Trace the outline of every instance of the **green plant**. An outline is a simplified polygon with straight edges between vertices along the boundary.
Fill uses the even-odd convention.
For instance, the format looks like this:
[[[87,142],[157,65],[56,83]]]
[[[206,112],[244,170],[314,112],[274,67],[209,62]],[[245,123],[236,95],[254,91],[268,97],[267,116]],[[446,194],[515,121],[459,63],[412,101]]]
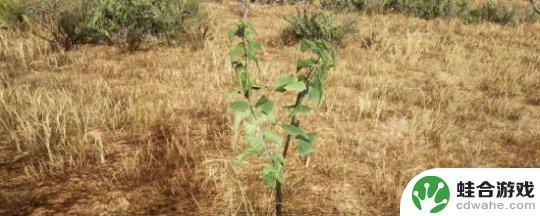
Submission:
[[[321,0],[320,2],[323,8],[338,11],[358,11],[371,13],[375,12],[392,13],[404,13],[425,19],[444,18],[450,18],[455,17],[463,19],[466,23],[479,23],[484,21],[505,24],[513,23],[518,20],[524,22],[536,22],[539,18],[533,3],[533,10],[518,17],[518,14],[513,6],[509,6],[508,1],[494,0],[488,0],[476,6],[468,0],[383,0],[379,1],[373,0]]]
[[[30,20],[31,8],[28,4],[24,3],[20,0],[0,0],[0,27],[3,27],[19,29],[24,28],[28,25]]]
[[[340,11],[350,12],[359,11],[366,11],[372,1],[370,0],[321,0],[320,3],[323,8],[331,10]]]
[[[96,31],[89,27],[89,23],[94,6],[91,1],[75,0],[62,1],[56,0],[42,1],[41,11],[39,13],[41,19],[40,21],[48,36],[39,36],[47,40],[55,47],[61,47],[65,50],[71,50],[75,45],[89,43],[95,43],[102,40],[102,36]]]
[[[306,0],[251,0],[252,3],[269,4],[273,4],[277,3],[282,4],[294,4],[305,1]],[[237,1],[241,1],[243,0],[239,0]]]
[[[139,48],[145,37],[150,36],[164,36],[170,44],[183,42],[184,40],[188,40],[194,43],[196,47],[202,46],[204,41],[208,35],[209,29],[209,21],[207,13],[203,10],[199,2],[195,0],[102,0],[92,18],[92,27],[104,35],[108,42],[117,45],[126,50],[133,51]]]
[[[311,153],[314,149],[313,143],[316,137],[316,133],[308,133],[300,128],[300,115],[309,113],[312,109],[307,103],[306,98],[313,99],[319,107],[324,99],[324,82],[331,68],[335,66],[336,57],[335,52],[328,43],[323,40],[302,40],[300,47],[301,52],[311,52],[314,56],[306,59],[302,59],[297,62],[296,76],[290,75],[277,78],[276,83],[273,90],[280,93],[291,92],[296,93],[296,99],[293,105],[282,106],[288,111],[289,122],[284,124],[279,123],[282,118],[276,115],[275,109],[276,105],[264,92],[254,101],[255,91],[268,89],[262,85],[256,83],[249,72],[251,62],[258,66],[259,60],[255,52],[261,49],[261,45],[255,42],[253,26],[245,19],[238,22],[236,26],[228,32],[231,39],[235,37],[240,40],[230,54],[230,59],[237,78],[241,84],[241,88],[234,91],[243,95],[243,99],[230,103],[230,109],[234,111],[234,129],[237,134],[239,126],[243,125],[244,140],[248,145],[247,149],[235,159],[238,164],[254,154],[267,159],[269,163],[262,169],[262,179],[267,187],[276,191],[275,205],[277,215],[281,215],[282,201],[282,188],[285,183],[284,173],[286,166],[286,158],[291,144],[294,140],[296,144],[296,152],[299,157]],[[279,134],[279,129],[286,133],[285,141]]]
[[[350,36],[357,32],[354,20],[349,20],[341,25],[336,24],[331,14],[326,11],[310,12],[304,9],[305,10],[298,10],[295,15],[286,19],[286,20],[290,25],[290,32],[292,32],[296,38],[301,39],[320,40],[324,40],[336,46],[344,46]]]
[[[107,39],[108,43],[116,45],[123,49],[131,51],[138,49],[142,42],[145,35],[153,32],[155,24],[155,15],[152,11],[152,6],[150,1],[134,0],[102,0],[96,10],[92,17],[91,27],[101,33]]]
[[[484,3],[478,8],[476,13],[480,16],[480,18],[486,21],[503,24],[515,23],[516,19],[516,12],[514,8],[499,0],[493,1],[494,0],[489,0]]]
[[[189,41],[197,48],[202,47],[205,39],[208,37],[209,31],[209,19],[208,14],[202,7],[199,1],[193,0],[160,0],[153,3],[154,13],[159,14],[156,17],[155,25],[153,34],[161,35],[165,36],[169,44],[176,43],[180,43],[184,41]]]
[[[460,7],[459,6],[460,2],[453,0],[415,0],[411,1],[409,0],[409,5],[408,10],[413,13],[417,16],[425,19],[444,18],[448,18],[458,15]]]

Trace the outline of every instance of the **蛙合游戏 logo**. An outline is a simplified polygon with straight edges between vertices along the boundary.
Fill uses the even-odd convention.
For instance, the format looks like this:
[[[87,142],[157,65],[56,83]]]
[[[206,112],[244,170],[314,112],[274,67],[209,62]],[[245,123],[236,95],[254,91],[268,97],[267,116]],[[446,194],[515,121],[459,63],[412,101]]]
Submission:
[[[412,199],[414,204],[421,212],[430,213],[437,213],[443,210],[448,204],[450,197],[450,190],[447,184],[444,180],[439,177],[435,176],[425,176],[416,182],[413,189],[412,195]]]

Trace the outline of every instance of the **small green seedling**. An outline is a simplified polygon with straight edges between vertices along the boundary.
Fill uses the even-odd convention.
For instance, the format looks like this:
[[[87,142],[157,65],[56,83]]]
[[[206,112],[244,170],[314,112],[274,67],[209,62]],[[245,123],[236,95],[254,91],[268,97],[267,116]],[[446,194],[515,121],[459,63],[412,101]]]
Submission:
[[[282,198],[282,188],[285,183],[284,175],[287,155],[290,145],[294,140],[297,156],[305,156],[314,150],[313,143],[316,137],[315,133],[303,131],[300,127],[299,116],[311,112],[313,108],[309,106],[306,99],[315,100],[316,107],[320,106],[324,98],[324,82],[330,70],[335,66],[336,56],[334,49],[326,42],[321,40],[314,41],[308,40],[303,40],[300,45],[300,51],[313,53],[313,57],[299,60],[296,65],[296,74],[278,77],[273,88],[269,88],[255,82],[249,71],[251,63],[258,66],[259,62],[256,52],[262,49],[261,45],[256,42],[254,29],[247,19],[241,19],[234,28],[229,31],[229,37],[231,41],[235,38],[239,41],[229,54],[237,79],[241,84],[241,88],[234,91],[242,95],[242,99],[230,103],[230,108],[234,113],[234,128],[236,134],[243,133],[243,139],[248,145],[247,149],[236,158],[237,165],[252,155],[259,156],[269,162],[262,170],[262,179],[267,187],[276,191],[275,207],[277,215],[281,215]],[[276,116],[276,104],[264,93],[270,91],[280,92],[282,96],[288,96],[287,91],[296,93],[296,101],[291,105],[282,106],[288,115],[282,117]],[[280,124],[279,120],[289,118],[288,123]],[[286,134],[285,139],[280,136],[280,130]],[[255,95],[260,95],[255,101]]]

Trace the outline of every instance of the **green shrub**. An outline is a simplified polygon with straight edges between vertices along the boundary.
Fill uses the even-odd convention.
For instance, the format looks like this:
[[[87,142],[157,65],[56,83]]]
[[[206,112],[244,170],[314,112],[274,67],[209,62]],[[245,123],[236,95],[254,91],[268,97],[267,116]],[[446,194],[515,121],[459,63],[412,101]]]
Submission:
[[[146,36],[164,36],[169,43],[180,43],[186,40],[194,42],[197,47],[200,47],[207,36],[209,27],[207,13],[203,11],[198,1],[194,0],[102,0],[94,15],[92,23],[92,27],[105,36],[109,42],[129,51],[137,50]]]
[[[251,0],[252,3],[267,4],[273,4],[277,3],[284,4],[295,4],[297,3],[307,1],[305,0]],[[236,0],[239,1],[243,1],[241,0]]]
[[[461,2],[454,0],[409,0],[408,4],[408,11],[414,14],[419,17],[427,19],[442,18],[449,18],[455,16],[460,13],[461,6]]]
[[[97,31],[106,38],[107,42],[118,46],[126,50],[133,51],[138,49],[143,40],[144,35],[152,33],[156,15],[152,10],[152,6],[149,1],[112,0],[102,0],[93,15],[91,23],[91,27]]]
[[[492,1],[494,0],[489,0],[484,2],[480,7],[472,11],[473,15],[473,20],[483,20],[487,21],[501,24],[505,24],[514,23],[516,20],[516,13],[515,9],[507,4],[500,0]],[[474,18],[474,16],[479,16],[478,18]]]
[[[40,9],[38,13],[40,19],[39,21],[47,35],[43,37],[51,42],[54,47],[61,47],[65,50],[71,50],[75,45],[89,43],[95,43],[101,41],[102,37],[99,33],[89,27],[94,2],[82,0],[48,0],[42,2]]]
[[[477,6],[473,5],[470,0],[319,0],[323,8],[338,11],[358,11],[371,13],[375,12],[390,13],[405,13],[426,19],[458,17],[469,23],[479,23],[485,21],[503,24],[515,23],[518,20],[524,22],[534,22],[539,20],[538,14],[531,12],[518,17],[515,8],[511,6],[507,2],[500,0],[489,0]]]
[[[162,32],[167,38],[169,42],[181,43],[184,41],[188,41],[197,48],[201,48],[204,44],[204,40],[208,37],[209,31],[209,19],[208,14],[197,0],[163,0],[159,3],[161,10],[157,12],[159,13],[158,28],[156,34]]]
[[[360,11],[364,9],[366,1],[362,0],[321,0],[320,3],[323,8],[331,10],[349,12]]]
[[[425,19],[444,18],[454,17],[463,12],[463,10],[467,10],[468,6],[467,1],[459,0],[386,0],[383,5],[383,9],[386,11],[408,13]]]
[[[0,0],[0,27],[12,28],[17,29],[26,28],[29,23],[31,11],[31,7],[20,0]]]
[[[318,39],[327,41],[334,45],[341,46],[345,45],[347,39],[357,31],[354,21],[350,20],[340,25],[336,24],[331,14],[326,11],[310,12],[306,10],[298,10],[296,14],[286,19],[290,26],[290,32],[292,32],[297,39]]]

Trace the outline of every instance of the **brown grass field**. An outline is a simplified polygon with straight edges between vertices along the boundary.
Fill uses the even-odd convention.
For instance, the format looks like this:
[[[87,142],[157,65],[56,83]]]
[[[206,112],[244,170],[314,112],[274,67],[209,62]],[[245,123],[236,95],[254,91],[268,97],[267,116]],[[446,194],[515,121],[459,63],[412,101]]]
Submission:
[[[0,34],[0,215],[269,215],[273,213],[273,195],[260,180],[260,169],[265,163],[254,157],[238,167],[233,160],[245,147],[232,141],[231,117],[225,92],[237,85],[227,54],[232,49],[225,33],[241,15],[238,6],[232,2],[204,3],[212,18],[212,37],[202,50],[174,47],[158,47],[129,54],[112,47],[86,45],[69,52],[53,51],[41,40],[3,29]],[[391,14],[383,15],[341,14],[338,19],[356,19],[359,31],[346,47],[339,50],[339,66],[331,73],[327,82],[327,98],[320,109],[302,119],[304,127],[319,134],[315,150],[306,166],[299,158],[291,157],[287,164],[284,213],[293,214],[398,215],[402,190],[411,178],[424,170],[437,167],[540,167],[540,23],[503,26],[490,23],[472,25],[456,20],[425,20],[408,16]],[[258,31],[258,40],[263,43],[261,71],[256,73],[265,83],[271,83],[277,76],[291,73],[300,54],[297,45],[282,43],[282,33],[288,24],[282,18],[295,12],[295,6],[257,5],[252,8],[251,19]]]

